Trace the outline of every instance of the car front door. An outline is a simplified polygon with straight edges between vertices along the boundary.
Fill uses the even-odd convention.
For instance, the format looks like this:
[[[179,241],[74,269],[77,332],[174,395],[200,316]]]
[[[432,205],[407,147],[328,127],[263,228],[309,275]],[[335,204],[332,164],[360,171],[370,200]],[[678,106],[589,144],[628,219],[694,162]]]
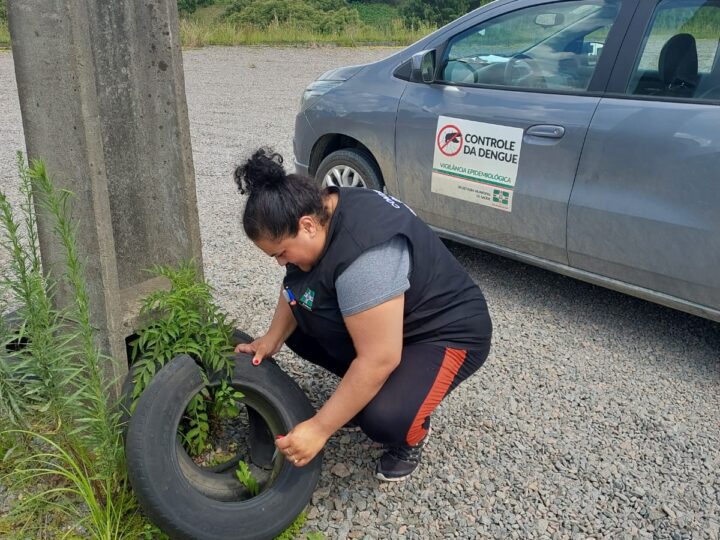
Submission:
[[[441,35],[436,44],[436,81],[430,84],[409,82],[400,102],[396,126],[396,163],[401,197],[440,232],[490,246],[497,246],[567,264],[566,233],[567,206],[585,136],[635,4],[629,0],[551,1],[512,2],[488,12],[481,12],[448,38]]]
[[[571,266],[680,299],[694,305],[678,307],[706,316],[705,307],[720,310],[720,61],[718,47],[720,36],[720,0],[662,0],[643,3],[632,23],[608,87],[608,96],[601,101],[589,129],[570,203],[568,221],[568,251]],[[664,302],[674,306],[671,298]]]

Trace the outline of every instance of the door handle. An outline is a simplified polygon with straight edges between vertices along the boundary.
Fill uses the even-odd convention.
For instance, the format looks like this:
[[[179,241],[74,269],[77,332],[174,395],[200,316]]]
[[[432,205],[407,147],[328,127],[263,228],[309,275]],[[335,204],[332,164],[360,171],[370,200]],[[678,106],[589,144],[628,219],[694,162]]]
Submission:
[[[557,125],[536,125],[528,128],[526,134],[530,136],[534,136],[538,137],[558,139],[563,137],[565,132],[564,127]]]

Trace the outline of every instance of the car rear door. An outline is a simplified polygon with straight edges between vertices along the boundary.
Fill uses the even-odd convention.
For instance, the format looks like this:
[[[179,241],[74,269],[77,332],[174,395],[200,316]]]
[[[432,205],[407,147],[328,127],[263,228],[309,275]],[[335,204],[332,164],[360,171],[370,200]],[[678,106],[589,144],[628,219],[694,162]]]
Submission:
[[[636,13],[608,87],[608,97],[602,99],[592,120],[581,158],[568,214],[568,252],[571,266],[680,299],[694,305],[681,308],[704,315],[704,307],[720,309],[720,110],[720,2],[697,0],[645,1]],[[671,298],[664,303],[675,305]]]
[[[396,163],[401,197],[435,228],[484,245],[497,246],[567,264],[566,225],[568,202],[585,136],[636,3],[631,1],[607,0],[553,2],[538,0],[509,3],[488,12],[481,12],[447,37],[443,36],[431,45],[437,48],[437,81],[431,84],[409,82],[400,102],[396,126]]]

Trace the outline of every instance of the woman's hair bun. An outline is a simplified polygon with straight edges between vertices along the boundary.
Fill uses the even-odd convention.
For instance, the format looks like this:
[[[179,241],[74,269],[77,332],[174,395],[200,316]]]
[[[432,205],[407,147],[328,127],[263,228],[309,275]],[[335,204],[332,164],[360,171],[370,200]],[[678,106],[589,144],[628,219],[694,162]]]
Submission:
[[[283,159],[281,155],[266,147],[262,147],[255,151],[249,159],[243,164],[237,167],[234,173],[235,180],[241,193],[259,191],[265,189],[273,189],[282,184],[286,179],[286,173],[283,165]]]

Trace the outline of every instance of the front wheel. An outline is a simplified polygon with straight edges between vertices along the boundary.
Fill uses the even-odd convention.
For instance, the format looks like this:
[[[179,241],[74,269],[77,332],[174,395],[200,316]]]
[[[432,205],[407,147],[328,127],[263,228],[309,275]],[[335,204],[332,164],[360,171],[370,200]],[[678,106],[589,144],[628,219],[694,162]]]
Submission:
[[[383,185],[381,174],[371,155],[366,151],[356,148],[348,148],[330,153],[320,164],[315,177],[322,187],[334,186],[343,187],[362,187],[382,191]]]

